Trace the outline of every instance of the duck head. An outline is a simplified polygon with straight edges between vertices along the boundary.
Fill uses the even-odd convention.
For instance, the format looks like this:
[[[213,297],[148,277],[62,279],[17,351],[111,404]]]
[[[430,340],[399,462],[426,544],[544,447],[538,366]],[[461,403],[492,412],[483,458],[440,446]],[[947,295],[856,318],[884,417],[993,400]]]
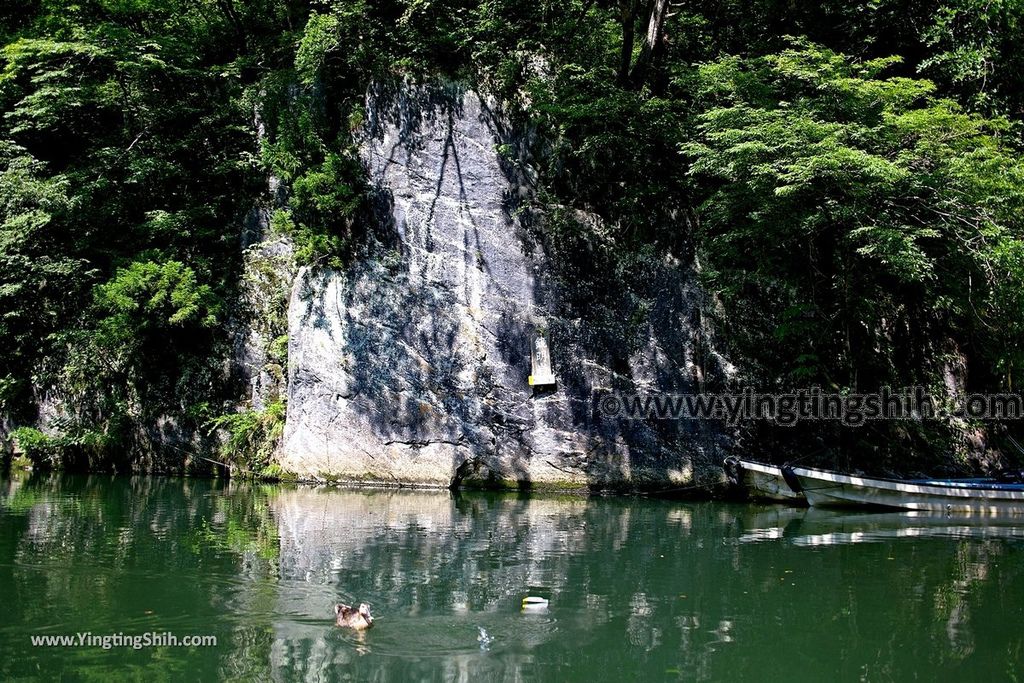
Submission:
[[[374,621],[367,604],[363,603],[356,608],[343,604],[335,604],[336,622],[336,626],[351,628],[357,630],[364,630],[372,627]]]

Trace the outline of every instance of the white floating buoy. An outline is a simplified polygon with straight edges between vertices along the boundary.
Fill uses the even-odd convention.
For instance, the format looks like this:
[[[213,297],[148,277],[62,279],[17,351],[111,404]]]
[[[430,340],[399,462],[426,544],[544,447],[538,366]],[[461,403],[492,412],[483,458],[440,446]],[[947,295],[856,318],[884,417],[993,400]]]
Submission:
[[[526,596],[522,602],[522,607],[523,611],[543,611],[547,609],[549,602],[547,599],[535,596]]]

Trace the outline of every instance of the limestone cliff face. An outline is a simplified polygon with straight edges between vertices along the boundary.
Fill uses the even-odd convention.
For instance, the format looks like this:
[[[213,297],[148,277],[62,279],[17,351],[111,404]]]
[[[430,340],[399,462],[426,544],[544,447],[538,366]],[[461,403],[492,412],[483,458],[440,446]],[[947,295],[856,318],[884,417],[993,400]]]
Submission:
[[[702,370],[696,356],[701,300],[689,267],[668,261],[647,275],[655,304],[647,320],[646,345],[612,371],[605,351],[615,339],[596,345],[587,321],[568,309],[536,232],[516,216],[529,193],[531,171],[522,152],[525,136],[513,133],[492,102],[476,93],[453,88],[404,86],[396,91],[372,90],[360,149],[379,202],[379,232],[372,248],[345,270],[301,269],[295,279],[288,311],[287,422],[279,456],[282,467],[303,476],[397,484],[446,486],[456,479],[553,486],[643,486],[686,483],[718,462],[725,437],[713,429],[692,424],[627,422],[599,416],[594,392],[621,390],[694,391]],[[529,386],[531,337],[538,326],[549,332],[557,387],[538,391]]]

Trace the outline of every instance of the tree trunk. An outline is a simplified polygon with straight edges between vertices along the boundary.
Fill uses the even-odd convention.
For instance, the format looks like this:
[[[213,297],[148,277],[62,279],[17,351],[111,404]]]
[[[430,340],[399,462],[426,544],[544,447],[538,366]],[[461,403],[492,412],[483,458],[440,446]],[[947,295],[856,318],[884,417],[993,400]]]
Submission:
[[[640,54],[630,76],[633,86],[637,88],[641,87],[644,83],[652,66],[656,63],[658,56],[663,49],[665,24],[670,6],[670,0],[654,0],[650,16],[646,38]]]
[[[622,25],[622,42],[620,52],[620,63],[618,77],[620,85],[624,87],[629,84],[635,38],[635,32],[634,28],[637,9],[637,0],[619,0],[620,17]]]

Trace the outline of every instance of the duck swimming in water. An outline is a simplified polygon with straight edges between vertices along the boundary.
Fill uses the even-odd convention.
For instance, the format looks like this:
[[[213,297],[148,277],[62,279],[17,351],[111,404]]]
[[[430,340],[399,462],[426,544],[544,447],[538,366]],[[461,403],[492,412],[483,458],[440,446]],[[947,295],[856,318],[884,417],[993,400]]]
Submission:
[[[341,604],[335,604],[336,622],[336,626],[351,628],[357,630],[364,630],[372,628],[374,621],[367,604],[363,603],[357,608],[353,608],[349,605]]]

